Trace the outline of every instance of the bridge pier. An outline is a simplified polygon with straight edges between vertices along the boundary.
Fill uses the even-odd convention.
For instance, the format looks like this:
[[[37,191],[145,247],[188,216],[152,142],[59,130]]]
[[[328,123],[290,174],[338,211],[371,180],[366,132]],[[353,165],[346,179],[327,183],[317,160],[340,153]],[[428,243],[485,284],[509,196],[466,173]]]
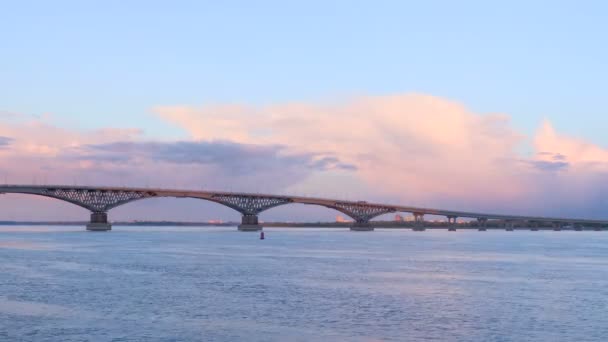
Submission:
[[[375,229],[374,228],[369,221],[355,221],[353,225],[350,228],[351,231],[372,231]]]
[[[108,223],[107,217],[107,213],[105,212],[92,212],[91,215],[90,222],[86,225],[86,230],[91,231],[107,231],[111,230],[111,225],[112,224]]]
[[[480,217],[482,218],[477,218],[478,224],[478,231],[487,231],[487,221],[488,219],[484,217]]]
[[[506,231],[514,231],[514,222],[509,220],[505,220],[504,222],[504,226]]]
[[[257,215],[251,214],[243,214],[242,217],[242,223],[238,226],[238,230],[241,231],[259,231],[263,229],[263,225],[259,224],[258,217]]]
[[[457,220],[457,216],[447,216],[448,220],[448,227],[449,225],[448,231],[456,231]]]
[[[415,221],[413,231],[425,231],[424,222],[424,214],[422,213],[413,213]]]
[[[539,222],[535,221],[529,221],[530,230],[533,231],[538,231],[539,229]]]

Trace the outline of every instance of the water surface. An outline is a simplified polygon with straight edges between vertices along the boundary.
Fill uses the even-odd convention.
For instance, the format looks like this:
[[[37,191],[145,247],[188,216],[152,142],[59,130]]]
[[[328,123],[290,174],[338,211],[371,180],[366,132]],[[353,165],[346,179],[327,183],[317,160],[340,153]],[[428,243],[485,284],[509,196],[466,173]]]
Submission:
[[[266,228],[266,240],[258,240],[258,234],[237,232],[235,228],[147,227],[115,227],[112,232],[102,233],[87,232],[81,227],[0,227],[0,341],[409,341],[607,341],[608,335],[608,232],[539,231],[506,232],[378,230],[374,232],[353,232],[343,229],[322,229]]]

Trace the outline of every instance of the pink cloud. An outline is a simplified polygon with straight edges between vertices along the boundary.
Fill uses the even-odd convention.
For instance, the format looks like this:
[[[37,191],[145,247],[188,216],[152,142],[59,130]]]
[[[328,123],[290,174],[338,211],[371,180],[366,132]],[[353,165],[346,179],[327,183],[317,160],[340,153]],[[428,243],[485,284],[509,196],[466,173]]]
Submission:
[[[297,103],[277,104],[264,107],[244,106],[160,107],[155,109],[160,117],[185,129],[194,139],[229,140],[245,143],[279,144],[287,146],[286,153],[302,152],[331,155],[357,167],[349,181],[342,187],[357,187],[365,191],[362,195],[419,205],[456,207],[462,209],[550,211],[557,209],[543,207],[544,198],[550,197],[555,184],[547,184],[547,173],[559,173],[559,184],[567,187],[585,184],[596,175],[588,169],[590,163],[594,164],[593,172],[602,171],[608,164],[608,151],[585,141],[558,135],[548,122],[544,123],[535,137],[527,137],[511,127],[508,115],[475,113],[458,103],[437,97],[417,94],[357,98],[343,103],[325,103],[315,104]],[[538,154],[530,158],[517,154],[518,148],[527,143],[537,152],[548,151],[552,154]],[[323,181],[316,177],[316,181],[302,182],[323,191]]]
[[[427,95],[408,94],[387,96],[362,97],[338,103],[285,103],[261,107],[242,105],[220,105],[199,107],[157,107],[156,113],[170,124],[182,127],[190,137],[180,142],[150,141],[137,129],[106,129],[84,132],[57,127],[46,119],[11,120],[0,124],[0,136],[5,138],[0,149],[0,179],[5,178],[11,183],[67,183],[200,188],[287,193],[353,199],[363,199],[433,207],[537,214],[542,215],[601,216],[608,196],[604,196],[603,178],[608,166],[608,150],[581,139],[561,135],[546,120],[533,137],[525,136],[512,127],[508,115],[473,112],[457,102]],[[294,209],[273,209],[273,215],[294,214]],[[519,154],[522,145],[534,151],[530,158]],[[0,204],[9,209],[11,201],[2,199]],[[336,214],[328,211],[326,218],[332,220]],[[202,219],[217,219],[215,212]],[[116,210],[125,217],[128,210]]]
[[[542,124],[535,137],[534,142],[534,146],[536,150],[542,153],[542,158],[545,159],[552,154],[557,154],[561,155],[563,160],[566,160],[575,166],[593,167],[604,171],[608,165],[608,150],[579,138],[570,137],[562,135],[555,131],[550,122],[546,119]]]
[[[335,104],[282,104],[261,108],[243,106],[190,108],[166,107],[156,109],[161,117],[184,128],[196,139],[225,139],[248,143],[282,144],[289,147],[289,151],[336,155],[346,162],[357,166],[360,180],[383,192],[396,195],[402,200],[429,199],[439,195],[450,197],[468,196],[473,193],[477,196],[508,198],[521,194],[525,189],[525,184],[510,175],[514,172],[504,160],[518,159],[514,149],[524,138],[509,126],[508,116],[500,115],[476,115],[457,103],[426,95],[397,95],[393,96],[359,98],[347,103]],[[264,130],[266,134],[262,136],[251,133]]]

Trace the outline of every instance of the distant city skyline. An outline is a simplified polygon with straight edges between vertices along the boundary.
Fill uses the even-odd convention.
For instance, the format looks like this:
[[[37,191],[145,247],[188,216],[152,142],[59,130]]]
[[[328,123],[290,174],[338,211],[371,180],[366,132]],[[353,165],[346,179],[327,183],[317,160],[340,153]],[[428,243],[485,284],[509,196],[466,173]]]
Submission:
[[[608,47],[602,44],[607,27],[608,4],[601,2],[512,1],[507,3],[427,1],[321,2],[236,1],[229,4],[190,1],[60,2],[27,1],[3,4],[0,27],[3,52],[0,56],[0,182],[17,184],[48,183],[68,184],[150,186],[299,194],[453,209],[574,217],[608,218],[608,135],[608,108],[604,94],[608,77]],[[238,212],[199,200],[155,199],[134,203],[112,211],[114,220],[238,221]],[[51,199],[1,195],[0,214],[3,220],[36,219],[81,219],[83,210]],[[336,220],[336,211],[296,205],[264,212],[262,220]]]

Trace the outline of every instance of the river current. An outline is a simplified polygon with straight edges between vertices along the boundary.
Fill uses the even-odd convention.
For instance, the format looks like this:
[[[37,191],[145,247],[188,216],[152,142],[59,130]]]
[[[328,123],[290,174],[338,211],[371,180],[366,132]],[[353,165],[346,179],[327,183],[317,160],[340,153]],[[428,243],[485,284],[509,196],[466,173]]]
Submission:
[[[345,229],[313,229],[267,228],[265,241],[256,233],[237,232],[235,228],[147,227],[114,227],[112,232],[87,232],[81,227],[0,227],[0,341],[608,341],[608,232],[446,231],[377,230],[373,232],[351,232]]]

